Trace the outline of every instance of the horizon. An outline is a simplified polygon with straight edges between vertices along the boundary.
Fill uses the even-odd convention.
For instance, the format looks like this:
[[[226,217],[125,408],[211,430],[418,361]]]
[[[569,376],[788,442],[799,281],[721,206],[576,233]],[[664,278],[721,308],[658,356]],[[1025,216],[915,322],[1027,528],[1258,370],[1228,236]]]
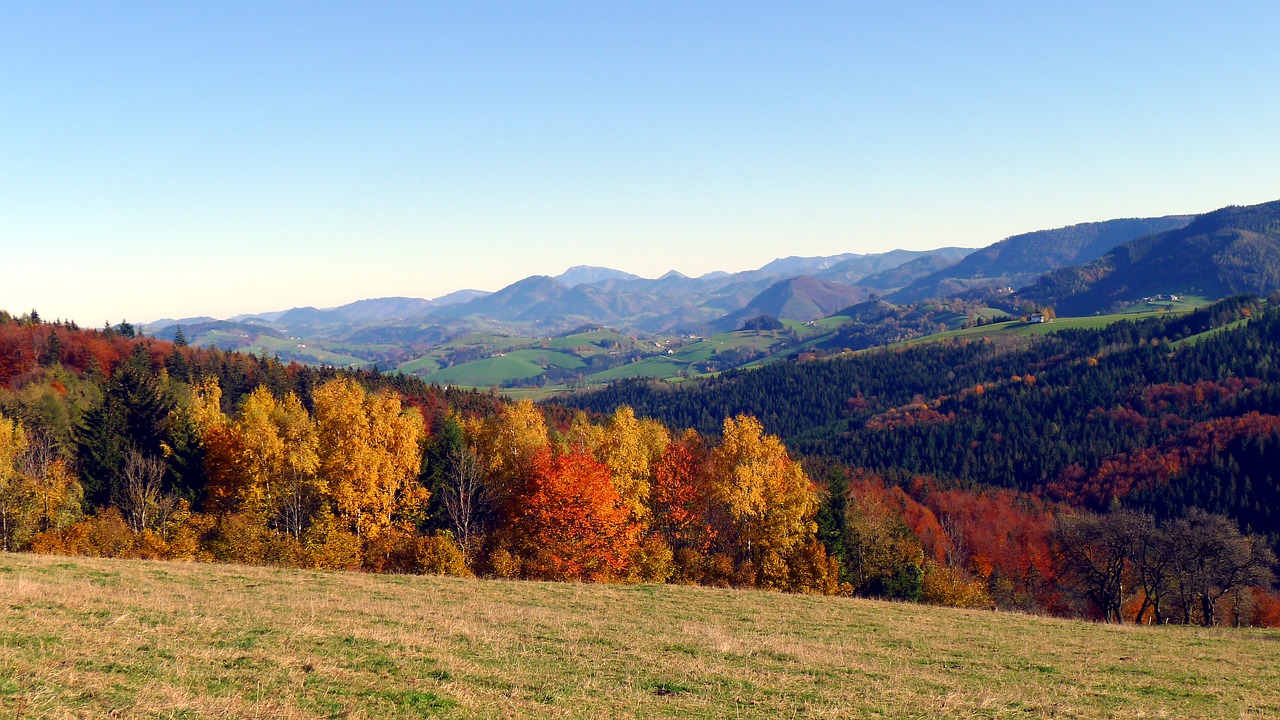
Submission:
[[[132,318],[231,317],[275,307],[332,307],[376,297],[436,298],[463,289],[494,291],[526,277],[588,264],[655,278],[672,269],[690,276],[755,269],[777,258],[989,245],[1016,234],[1114,218],[1193,214],[1276,199],[1280,140],[1269,121],[1280,109],[1280,96],[1262,91],[1280,71],[1267,34],[1280,18],[1277,6],[1183,7],[1153,13],[1136,6],[1037,7],[1013,3],[931,9],[814,3],[780,9],[732,4],[526,7],[495,3],[450,8],[391,2],[358,8],[239,4],[80,6],[49,4],[12,8],[0,30],[0,91],[9,102],[0,120],[0,244],[6,267],[0,308],[93,325]]]

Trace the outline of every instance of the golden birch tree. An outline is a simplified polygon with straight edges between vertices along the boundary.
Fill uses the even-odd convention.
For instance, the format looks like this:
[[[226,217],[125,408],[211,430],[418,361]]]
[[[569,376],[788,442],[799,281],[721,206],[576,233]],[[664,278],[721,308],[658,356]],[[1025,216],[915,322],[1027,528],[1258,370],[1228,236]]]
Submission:
[[[325,383],[313,392],[315,426],[318,445],[318,475],[332,501],[337,518],[360,538],[373,539],[392,524],[397,517],[411,515],[425,506],[429,493],[416,481],[420,465],[420,442],[424,433],[423,417],[414,409],[404,410],[398,398],[388,391],[370,394],[350,378],[338,378]]]

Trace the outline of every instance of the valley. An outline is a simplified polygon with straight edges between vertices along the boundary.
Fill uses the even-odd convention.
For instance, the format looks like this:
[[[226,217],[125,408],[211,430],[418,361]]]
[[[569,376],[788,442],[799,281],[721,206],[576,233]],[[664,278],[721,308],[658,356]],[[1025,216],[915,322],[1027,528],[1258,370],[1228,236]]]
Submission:
[[[975,251],[947,246],[933,250],[780,258],[755,270],[690,277],[672,271],[654,280],[603,267],[576,266],[557,276],[531,276],[495,292],[459,291],[436,299],[378,298],[326,310],[306,307],[219,320],[204,317],[157,321],[140,329],[157,338],[319,366],[403,373],[440,385],[501,390],[514,396],[537,398],[636,377],[681,381],[792,358],[809,358],[936,339],[1040,334],[1192,309],[1232,293],[1251,292],[1263,296],[1280,286],[1280,249],[1275,251],[1280,202],[1245,208],[1228,208],[1204,215],[1112,220],[1015,235]],[[1030,322],[1044,309],[1058,317],[1047,323]]]

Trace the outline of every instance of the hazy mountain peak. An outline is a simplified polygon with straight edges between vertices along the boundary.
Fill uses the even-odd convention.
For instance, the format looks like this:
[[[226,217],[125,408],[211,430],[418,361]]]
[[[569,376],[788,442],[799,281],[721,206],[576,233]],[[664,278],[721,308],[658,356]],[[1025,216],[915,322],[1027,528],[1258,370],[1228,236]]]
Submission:
[[[604,267],[584,265],[577,265],[571,267],[563,273],[554,278],[560,282],[570,287],[585,283],[589,284],[614,279],[629,280],[638,278],[639,276],[622,271]]]
[[[463,289],[435,298],[431,301],[434,305],[441,307],[455,304],[464,303],[477,298],[483,297],[491,293],[484,291],[472,289]]]
[[[827,269],[839,263],[854,258],[861,256],[857,253],[844,253],[839,255],[829,256],[816,256],[812,257],[790,256],[773,260],[761,267],[760,271],[769,274],[808,273]]]

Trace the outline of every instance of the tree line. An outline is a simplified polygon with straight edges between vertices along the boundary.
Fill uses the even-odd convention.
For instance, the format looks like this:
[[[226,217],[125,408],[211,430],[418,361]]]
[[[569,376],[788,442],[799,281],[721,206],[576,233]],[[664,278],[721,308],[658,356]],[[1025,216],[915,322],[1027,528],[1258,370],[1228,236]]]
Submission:
[[[680,385],[649,381],[626,381],[598,391],[575,394],[556,402],[595,411],[625,403],[642,415],[714,434],[713,417],[722,413],[750,413],[807,459],[871,470],[889,479],[923,475],[957,487],[1008,487],[1100,511],[1115,502],[1171,519],[1195,507],[1230,516],[1244,529],[1266,535],[1280,549],[1280,489],[1274,469],[1280,447],[1280,309],[1244,295],[1184,315],[1118,322],[1097,330],[1065,329],[1040,338],[1001,337],[882,349],[818,361],[792,361]]]
[[[1096,601],[1074,565],[1065,529],[1080,518],[1080,480],[1041,492],[964,483],[945,473],[916,472],[907,465],[855,465],[833,455],[797,459],[764,417],[728,412],[711,431],[653,419],[622,404],[600,412],[508,402],[492,394],[441,389],[407,376],[306,367],[258,357],[8,316],[0,319],[0,536],[7,550],[277,564],[288,566],[609,582],[672,582],[874,596],[973,607],[994,607],[1115,619],[1114,605]],[[1141,593],[1154,605],[1136,612],[1139,559],[1125,554],[1119,617],[1146,621],[1280,623],[1280,603],[1262,569],[1270,559],[1259,549],[1260,569],[1240,582],[1192,597],[1188,583]],[[1203,429],[1227,408],[1257,407],[1264,382],[1149,386],[1133,400],[1185,419],[1168,437],[1198,426],[1208,448],[1238,448],[1237,466],[1262,467],[1270,451],[1259,422]],[[948,423],[975,399],[1038,388],[1023,375],[979,392],[971,386],[944,399],[913,397],[888,380],[843,404],[850,416],[886,434]],[[977,374],[992,355],[1018,372],[1043,378],[1065,364],[1060,341],[1023,349],[956,348],[972,362],[951,365],[952,372]],[[1171,533],[1186,514],[1165,508],[1151,519],[1158,532]],[[921,355],[937,365],[926,382],[955,383],[940,370],[950,357],[934,348]],[[1233,526],[1240,541],[1265,550],[1267,544],[1220,515],[1205,527]],[[1132,483],[1114,497],[1157,496],[1160,484]],[[919,372],[883,355],[873,357],[904,380]],[[1126,405],[1093,422],[1126,426]],[[1123,468],[1112,467],[1113,487],[1122,486]],[[1105,537],[1099,524],[1081,536]]]

